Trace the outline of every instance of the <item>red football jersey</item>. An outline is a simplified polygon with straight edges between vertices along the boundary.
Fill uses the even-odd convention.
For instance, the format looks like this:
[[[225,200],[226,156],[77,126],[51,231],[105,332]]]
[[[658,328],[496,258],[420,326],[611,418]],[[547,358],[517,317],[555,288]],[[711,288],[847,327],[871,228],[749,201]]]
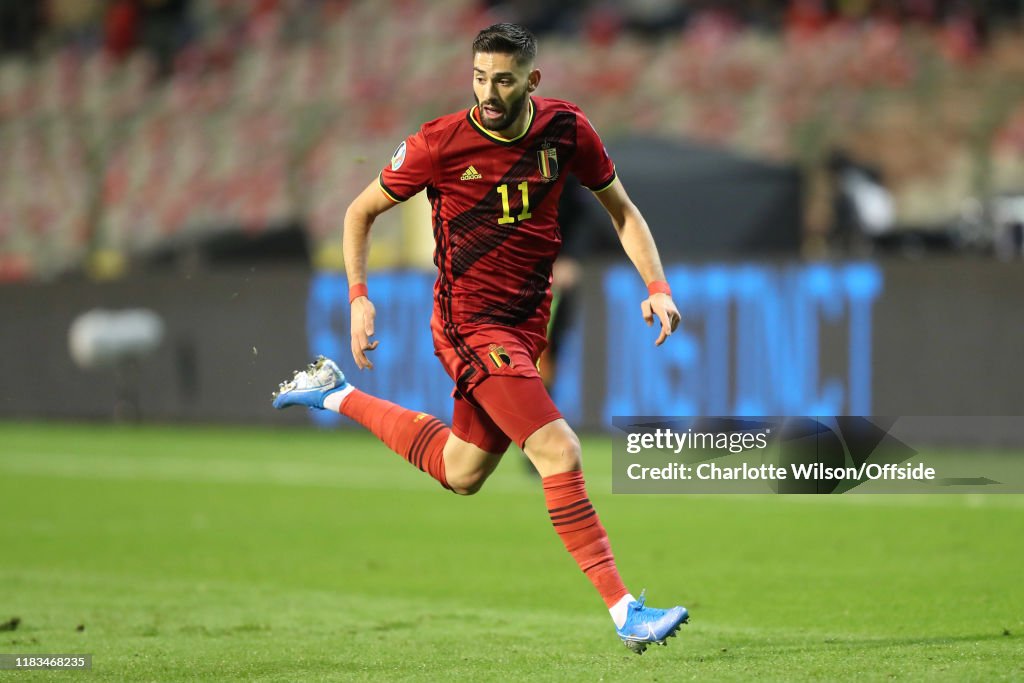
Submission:
[[[531,96],[528,106],[530,119],[524,134],[507,140],[482,127],[475,107],[428,122],[401,144],[378,178],[381,189],[390,200],[400,203],[426,188],[432,208],[435,247],[434,262],[438,269],[432,325],[436,345],[460,345],[460,338],[487,326],[512,327],[529,336],[539,335],[539,348],[543,348],[550,311],[552,265],[562,245],[557,208],[567,172],[574,173],[583,185],[596,192],[609,188],[615,179],[615,168],[595,130],[577,106],[565,101]]]

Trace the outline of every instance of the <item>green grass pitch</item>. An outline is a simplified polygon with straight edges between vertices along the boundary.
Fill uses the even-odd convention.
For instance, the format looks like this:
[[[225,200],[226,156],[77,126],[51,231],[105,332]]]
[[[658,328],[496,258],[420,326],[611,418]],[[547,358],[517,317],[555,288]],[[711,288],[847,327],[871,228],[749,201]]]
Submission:
[[[362,433],[294,430],[0,424],[0,622],[21,618],[17,629],[0,631],[0,653],[92,653],[92,672],[0,672],[2,679],[281,681],[358,680],[806,680],[1021,680],[1024,676],[1024,496],[611,496],[609,440],[584,439],[589,490],[610,534],[621,572],[634,593],[646,586],[652,605],[685,604],[693,617],[678,637],[638,658],[619,644],[604,606],[550,529],[538,481],[526,477],[514,452],[475,498],[455,497]]]

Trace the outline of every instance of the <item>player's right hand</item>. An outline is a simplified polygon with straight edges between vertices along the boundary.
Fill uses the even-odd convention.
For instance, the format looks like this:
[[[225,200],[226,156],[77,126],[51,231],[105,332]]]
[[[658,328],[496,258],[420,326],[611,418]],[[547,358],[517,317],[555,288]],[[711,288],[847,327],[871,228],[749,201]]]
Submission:
[[[368,351],[372,351],[377,348],[379,341],[370,341],[370,337],[374,336],[375,308],[372,302],[364,295],[351,301],[351,346],[353,358],[359,369],[373,369],[373,364],[366,355]]]

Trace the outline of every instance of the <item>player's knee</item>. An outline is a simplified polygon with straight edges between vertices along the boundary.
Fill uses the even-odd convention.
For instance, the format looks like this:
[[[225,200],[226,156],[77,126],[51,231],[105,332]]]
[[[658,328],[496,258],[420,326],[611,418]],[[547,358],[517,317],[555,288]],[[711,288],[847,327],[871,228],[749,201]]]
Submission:
[[[487,476],[485,472],[473,472],[447,477],[447,482],[452,491],[457,494],[466,496],[473,495],[481,490],[486,480]]]
[[[534,443],[532,437],[528,441],[527,446],[530,450],[529,456],[538,465],[543,465],[543,470],[549,473],[569,472],[581,469],[582,463],[582,449],[578,438],[572,430],[567,427],[545,435]]]
[[[570,431],[566,437],[560,440],[558,447],[557,463],[566,471],[572,471],[581,469],[582,465],[582,450],[580,442],[576,434]]]

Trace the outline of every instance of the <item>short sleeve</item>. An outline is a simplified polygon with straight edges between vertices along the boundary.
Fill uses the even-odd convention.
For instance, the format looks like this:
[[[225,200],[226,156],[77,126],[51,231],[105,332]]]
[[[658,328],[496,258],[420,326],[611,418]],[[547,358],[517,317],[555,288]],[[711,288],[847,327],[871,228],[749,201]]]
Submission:
[[[604,145],[595,129],[582,112],[577,111],[577,149],[573,158],[571,170],[577,177],[583,186],[594,192],[599,192],[611,186],[616,177],[615,167]]]
[[[378,179],[379,185],[386,196],[396,203],[405,201],[424,189],[432,180],[432,165],[426,141],[421,131],[410,136],[397,147],[390,161],[381,172]]]

